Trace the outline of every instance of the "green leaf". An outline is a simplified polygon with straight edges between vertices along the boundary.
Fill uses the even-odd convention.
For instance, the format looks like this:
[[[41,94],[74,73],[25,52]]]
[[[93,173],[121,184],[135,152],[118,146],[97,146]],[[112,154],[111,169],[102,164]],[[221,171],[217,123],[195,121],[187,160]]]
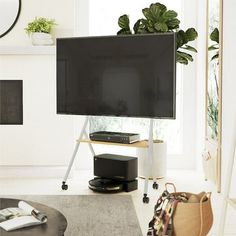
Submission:
[[[125,15],[120,16],[118,20],[118,24],[121,29],[129,29],[130,30],[129,22],[130,24],[128,15],[125,14]]]
[[[160,3],[155,3],[156,6],[160,8],[162,15],[166,10],[167,12],[167,9],[165,5]]]
[[[185,33],[186,33],[187,40],[189,41],[193,41],[197,38],[198,34],[196,30],[194,28],[190,28],[188,29],[187,29]]]
[[[191,55],[187,53],[181,51],[177,51],[177,54],[182,57],[185,58],[190,61],[193,61],[193,59]]]
[[[184,57],[178,54],[178,51],[176,54],[176,61],[179,63],[187,65],[188,64],[188,60]]]
[[[130,30],[122,29],[116,33],[118,34],[116,35],[131,35],[132,33]]]
[[[145,34],[149,33],[148,29],[149,25],[147,20],[145,19],[139,19],[135,24],[133,28],[136,35],[137,34]]]
[[[158,5],[154,4],[151,4],[149,10],[150,8],[149,12],[151,16],[151,17],[154,21],[158,19],[160,17],[161,9]]]
[[[144,8],[142,11],[144,16],[145,16],[147,20],[152,20],[153,22],[152,16],[150,12],[150,9],[148,8]]]
[[[180,21],[176,18],[172,18],[174,19],[171,19],[167,21],[166,22],[166,23],[170,29],[175,29],[179,28]]]
[[[155,26],[155,30],[156,28],[157,32],[167,32],[168,30],[168,26],[164,23],[156,23]]]
[[[148,26],[147,29],[149,33],[155,33],[155,28],[151,27],[153,26]]]
[[[175,11],[171,10],[167,10],[169,11],[164,12],[162,17],[166,19],[171,19],[177,17],[178,15]]]
[[[219,50],[219,49],[218,45],[213,45],[208,47],[208,51]]]
[[[181,47],[188,42],[186,38],[185,32],[183,30],[179,30],[177,33],[177,39],[176,37],[177,45],[177,49]]]
[[[215,54],[211,59],[211,61],[212,61],[219,58],[219,53]]]
[[[141,24],[141,19],[139,19],[134,25],[133,29],[135,34],[137,34],[139,31]]]
[[[213,41],[217,42],[219,45],[219,32],[218,28],[215,28],[211,34],[210,35],[210,39]]]
[[[196,52],[197,54],[197,50],[193,47],[188,45],[185,45],[185,47],[180,47],[183,49],[190,50],[188,51]]]

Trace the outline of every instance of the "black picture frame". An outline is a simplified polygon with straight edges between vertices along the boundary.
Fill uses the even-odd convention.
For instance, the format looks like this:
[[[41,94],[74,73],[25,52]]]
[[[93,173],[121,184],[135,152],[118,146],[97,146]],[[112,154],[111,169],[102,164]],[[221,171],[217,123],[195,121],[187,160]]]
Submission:
[[[13,28],[17,22],[20,15],[21,9],[21,0],[17,0],[19,1],[19,5],[17,14],[15,19],[11,26],[8,28],[9,29],[4,32],[5,33],[0,34],[0,38],[1,38],[10,32]]]
[[[23,125],[23,80],[0,80],[0,125]]]

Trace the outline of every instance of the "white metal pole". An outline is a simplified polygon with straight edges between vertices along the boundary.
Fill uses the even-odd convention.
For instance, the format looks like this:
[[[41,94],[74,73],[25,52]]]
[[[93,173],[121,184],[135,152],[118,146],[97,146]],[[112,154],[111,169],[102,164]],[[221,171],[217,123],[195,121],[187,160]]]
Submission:
[[[148,192],[148,181],[151,168],[153,157],[153,119],[150,119],[149,129],[149,133],[148,148],[148,153],[147,160],[145,166],[145,181],[144,190],[144,194],[147,194]]]
[[[93,156],[95,156],[95,152],[91,143],[88,143],[89,147],[90,150]],[[89,139],[89,137],[85,128],[84,134],[86,139]],[[90,121],[90,117],[88,117],[88,124]]]
[[[87,116],[84,123],[84,124],[79,137],[79,140],[76,141],[76,143],[71,159],[65,175],[63,181],[64,182],[68,181],[67,180],[72,167],[77,153],[80,143],[81,138],[82,140],[83,135],[86,130],[87,124],[88,124],[88,120],[89,120]]]

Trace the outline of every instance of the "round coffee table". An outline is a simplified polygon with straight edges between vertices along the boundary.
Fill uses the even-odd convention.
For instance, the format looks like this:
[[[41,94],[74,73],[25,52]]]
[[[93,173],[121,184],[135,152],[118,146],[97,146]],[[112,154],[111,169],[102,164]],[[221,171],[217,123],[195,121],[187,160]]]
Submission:
[[[65,231],[67,227],[67,221],[64,215],[55,209],[52,208],[45,205],[29,201],[25,201],[41,212],[46,214],[47,216],[47,223],[41,225],[33,226],[16,230],[8,232],[1,228],[0,229],[0,236],[63,236]],[[21,200],[15,199],[0,198],[0,209],[2,209],[12,207],[18,207],[18,202]]]

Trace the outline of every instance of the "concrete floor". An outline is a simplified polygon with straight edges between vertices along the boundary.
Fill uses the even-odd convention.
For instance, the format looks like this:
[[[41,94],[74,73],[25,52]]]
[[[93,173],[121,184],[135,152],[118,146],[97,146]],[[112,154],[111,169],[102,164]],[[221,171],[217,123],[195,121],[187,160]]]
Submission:
[[[194,171],[186,171],[182,170],[180,171],[168,171],[166,178],[159,181],[159,190],[154,190],[151,188],[152,182],[149,183],[149,190],[150,204],[143,204],[142,201],[144,180],[139,179],[139,189],[130,193],[121,193],[124,194],[131,194],[143,234],[146,235],[149,221],[152,219],[153,213],[153,209],[157,199],[164,189],[164,184],[167,182],[174,182],[178,191],[183,191],[197,193],[204,191],[212,191],[212,203],[214,215],[214,223],[212,229],[209,234],[209,236],[218,236],[217,233],[219,222],[219,217],[221,212],[222,196],[216,192],[211,183],[204,181],[203,177],[198,173]],[[74,173],[73,178],[68,180],[69,188],[67,191],[61,191],[61,179],[44,178],[40,178],[29,179],[25,178],[21,179],[20,178],[14,179],[15,178],[0,179],[0,195],[19,195],[23,194],[32,195],[36,194],[45,195],[63,195],[86,194],[96,194],[87,188],[87,183],[93,176],[91,171],[78,171]],[[229,206],[224,236],[236,236],[236,211]]]

